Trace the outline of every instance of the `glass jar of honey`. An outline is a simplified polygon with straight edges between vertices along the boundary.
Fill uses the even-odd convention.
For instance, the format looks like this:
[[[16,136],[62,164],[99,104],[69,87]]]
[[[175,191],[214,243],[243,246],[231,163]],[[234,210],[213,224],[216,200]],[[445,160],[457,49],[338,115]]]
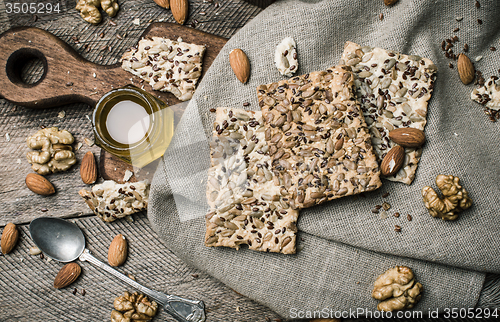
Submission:
[[[169,144],[174,132],[174,113],[165,103],[143,90],[132,85],[127,85],[121,88],[115,89],[107,93],[98,101],[94,110],[92,119],[96,144],[105,150],[128,163],[141,168],[162,156]]]

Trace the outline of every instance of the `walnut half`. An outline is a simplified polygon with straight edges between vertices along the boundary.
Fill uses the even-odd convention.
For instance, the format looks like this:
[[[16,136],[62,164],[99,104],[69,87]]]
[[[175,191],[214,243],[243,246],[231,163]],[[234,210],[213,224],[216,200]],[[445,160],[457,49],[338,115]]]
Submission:
[[[80,11],[80,14],[83,19],[88,22],[95,25],[100,23],[102,18],[99,8],[100,6],[110,17],[114,17],[119,9],[119,6],[116,0],[79,0],[75,8],[76,10]]]
[[[382,301],[377,305],[377,309],[381,311],[393,311],[402,310],[413,307],[420,299],[423,288],[422,284],[416,281],[413,273],[411,269],[405,266],[398,266],[391,268],[377,278],[374,284],[374,288],[372,293],[372,297],[378,300]]]
[[[114,301],[114,308],[116,309],[111,312],[111,322],[139,322],[151,320],[156,314],[158,307],[157,303],[155,301],[151,301],[143,294],[136,292],[132,294],[125,292],[123,296],[117,297]]]
[[[67,130],[60,130],[56,127],[46,128],[39,131],[27,139],[27,144],[29,148],[35,150],[27,153],[27,158],[29,163],[32,164],[32,169],[40,175],[46,175],[52,173],[66,171],[73,165],[76,163],[76,158],[72,150],[71,144],[75,141],[73,137]]]
[[[436,184],[441,191],[444,197],[442,200],[434,189],[428,186],[424,187],[422,190],[422,194],[426,208],[427,208],[432,217],[438,217],[444,220],[454,220],[458,218],[458,213],[472,206],[472,201],[468,196],[467,191],[460,184],[460,179],[452,175],[438,175],[436,178]]]

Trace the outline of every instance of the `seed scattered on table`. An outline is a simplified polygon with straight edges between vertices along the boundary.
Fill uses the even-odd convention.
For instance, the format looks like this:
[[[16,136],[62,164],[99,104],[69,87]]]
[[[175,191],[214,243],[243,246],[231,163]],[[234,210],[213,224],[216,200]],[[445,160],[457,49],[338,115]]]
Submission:
[[[46,212],[49,210],[46,208],[41,208],[41,212]]]
[[[454,67],[455,66],[451,63],[449,63],[449,68],[453,69]]]
[[[44,259],[44,255],[42,252],[40,255],[40,259],[44,260],[42,259]]]
[[[477,19],[478,24],[482,25],[483,21],[481,19]]]
[[[397,211],[394,215],[394,217],[399,218],[400,217],[400,213],[398,212]]]
[[[74,83],[72,82],[67,82],[66,85],[67,86],[69,87],[74,85]]]
[[[401,227],[399,225],[395,225],[395,229],[393,229],[397,232],[401,232]]]
[[[479,9],[481,7],[479,1],[476,1],[475,3],[475,7]]]
[[[460,29],[458,27],[454,29],[453,32],[458,32]]]
[[[388,210],[392,207],[391,206],[389,203],[385,202],[382,204],[382,208],[387,211]]]
[[[100,38],[103,38],[105,34],[103,33],[105,32],[101,32],[99,35]]]
[[[381,21],[385,18],[384,17],[383,13],[380,13],[379,18],[380,22]]]
[[[493,46],[491,47],[490,48],[491,51],[496,51],[496,47]]]
[[[85,296],[86,292],[85,289],[82,289],[81,291],[81,295],[84,296]]]
[[[123,38],[121,35],[117,34],[116,33],[116,38],[120,40],[124,39]]]
[[[74,288],[73,292],[72,290],[73,295],[76,295],[77,291],[77,288]]]
[[[468,44],[464,44],[463,50],[465,51],[463,52],[468,52],[469,48]]]
[[[412,221],[412,217],[409,213],[407,216],[407,220],[410,221]]]
[[[385,192],[382,196],[383,198],[387,198],[390,194],[389,192]]]
[[[249,102],[244,102],[246,103],[242,103],[244,104],[242,105],[246,107],[250,105],[250,103]]]
[[[197,274],[191,274],[192,277],[196,279],[197,278],[200,276]]]
[[[371,209],[372,213],[377,214],[379,213],[379,210],[377,209],[372,209],[372,211]]]
[[[215,108],[211,108],[210,111],[211,113],[215,113],[216,111],[216,109]]]

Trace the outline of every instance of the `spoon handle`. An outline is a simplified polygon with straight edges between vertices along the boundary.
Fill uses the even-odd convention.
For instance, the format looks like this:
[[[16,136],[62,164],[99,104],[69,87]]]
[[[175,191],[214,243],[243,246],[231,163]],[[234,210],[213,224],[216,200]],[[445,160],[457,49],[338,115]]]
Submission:
[[[204,304],[202,301],[195,301],[186,299],[173,295],[169,295],[152,290],[138,283],[105,264],[93,256],[88,249],[85,249],[79,258],[82,261],[87,261],[102,269],[113,275],[134,288],[139,290],[153,299],[165,308],[165,310],[177,320],[181,322],[202,322],[207,318],[205,317]]]

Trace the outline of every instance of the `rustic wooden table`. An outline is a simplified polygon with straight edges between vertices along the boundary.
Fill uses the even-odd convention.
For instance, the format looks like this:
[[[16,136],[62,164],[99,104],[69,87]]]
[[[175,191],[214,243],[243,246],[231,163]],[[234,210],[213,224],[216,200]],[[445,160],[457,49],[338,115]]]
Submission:
[[[26,175],[32,171],[25,157],[27,151],[26,138],[42,127],[56,126],[69,131],[76,137],[75,147],[82,143],[76,155],[79,161],[88,150],[99,156],[100,148],[85,144],[85,138],[93,138],[90,119],[91,107],[84,104],[73,104],[45,110],[25,109],[0,98],[0,231],[9,221],[18,225],[20,232],[19,242],[12,253],[0,256],[0,321],[109,321],[114,298],[131,289],[106,273],[87,263],[81,263],[83,274],[69,287],[59,290],[53,287],[54,277],[63,265],[46,257],[29,255],[29,250],[34,244],[29,235],[28,226],[32,219],[43,216],[66,218],[75,223],[83,230],[87,240],[87,246],[96,257],[106,262],[108,246],[115,235],[122,233],[129,240],[129,256],[124,266],[117,268],[120,272],[133,275],[137,281],[153,289],[194,299],[205,301],[208,321],[280,321],[279,316],[267,308],[240,295],[207,275],[188,266],[169,251],[151,228],[145,214],[135,215],[133,224],[122,219],[107,225],[93,215],[79,197],[78,190],[84,187],[79,175],[79,163],[67,172],[49,175],[58,192],[49,198],[36,195],[28,190],[24,182]],[[119,0],[120,10],[115,18],[104,17],[97,27],[84,22],[74,8],[75,0],[28,0],[20,2],[59,5],[59,13],[16,14],[7,10],[17,0],[0,0],[0,33],[17,26],[35,26],[53,33],[71,46],[87,60],[104,65],[115,64],[126,49],[136,43],[140,34],[153,22],[174,22],[171,12],[158,6],[151,0]],[[190,14],[185,26],[228,38],[263,9],[240,0],[190,0]],[[23,72],[25,83],[33,83],[41,76],[43,68],[39,61],[33,61],[25,65]],[[160,311],[155,321],[175,321],[168,314]],[[274,1],[258,0],[253,2],[263,7]]]

